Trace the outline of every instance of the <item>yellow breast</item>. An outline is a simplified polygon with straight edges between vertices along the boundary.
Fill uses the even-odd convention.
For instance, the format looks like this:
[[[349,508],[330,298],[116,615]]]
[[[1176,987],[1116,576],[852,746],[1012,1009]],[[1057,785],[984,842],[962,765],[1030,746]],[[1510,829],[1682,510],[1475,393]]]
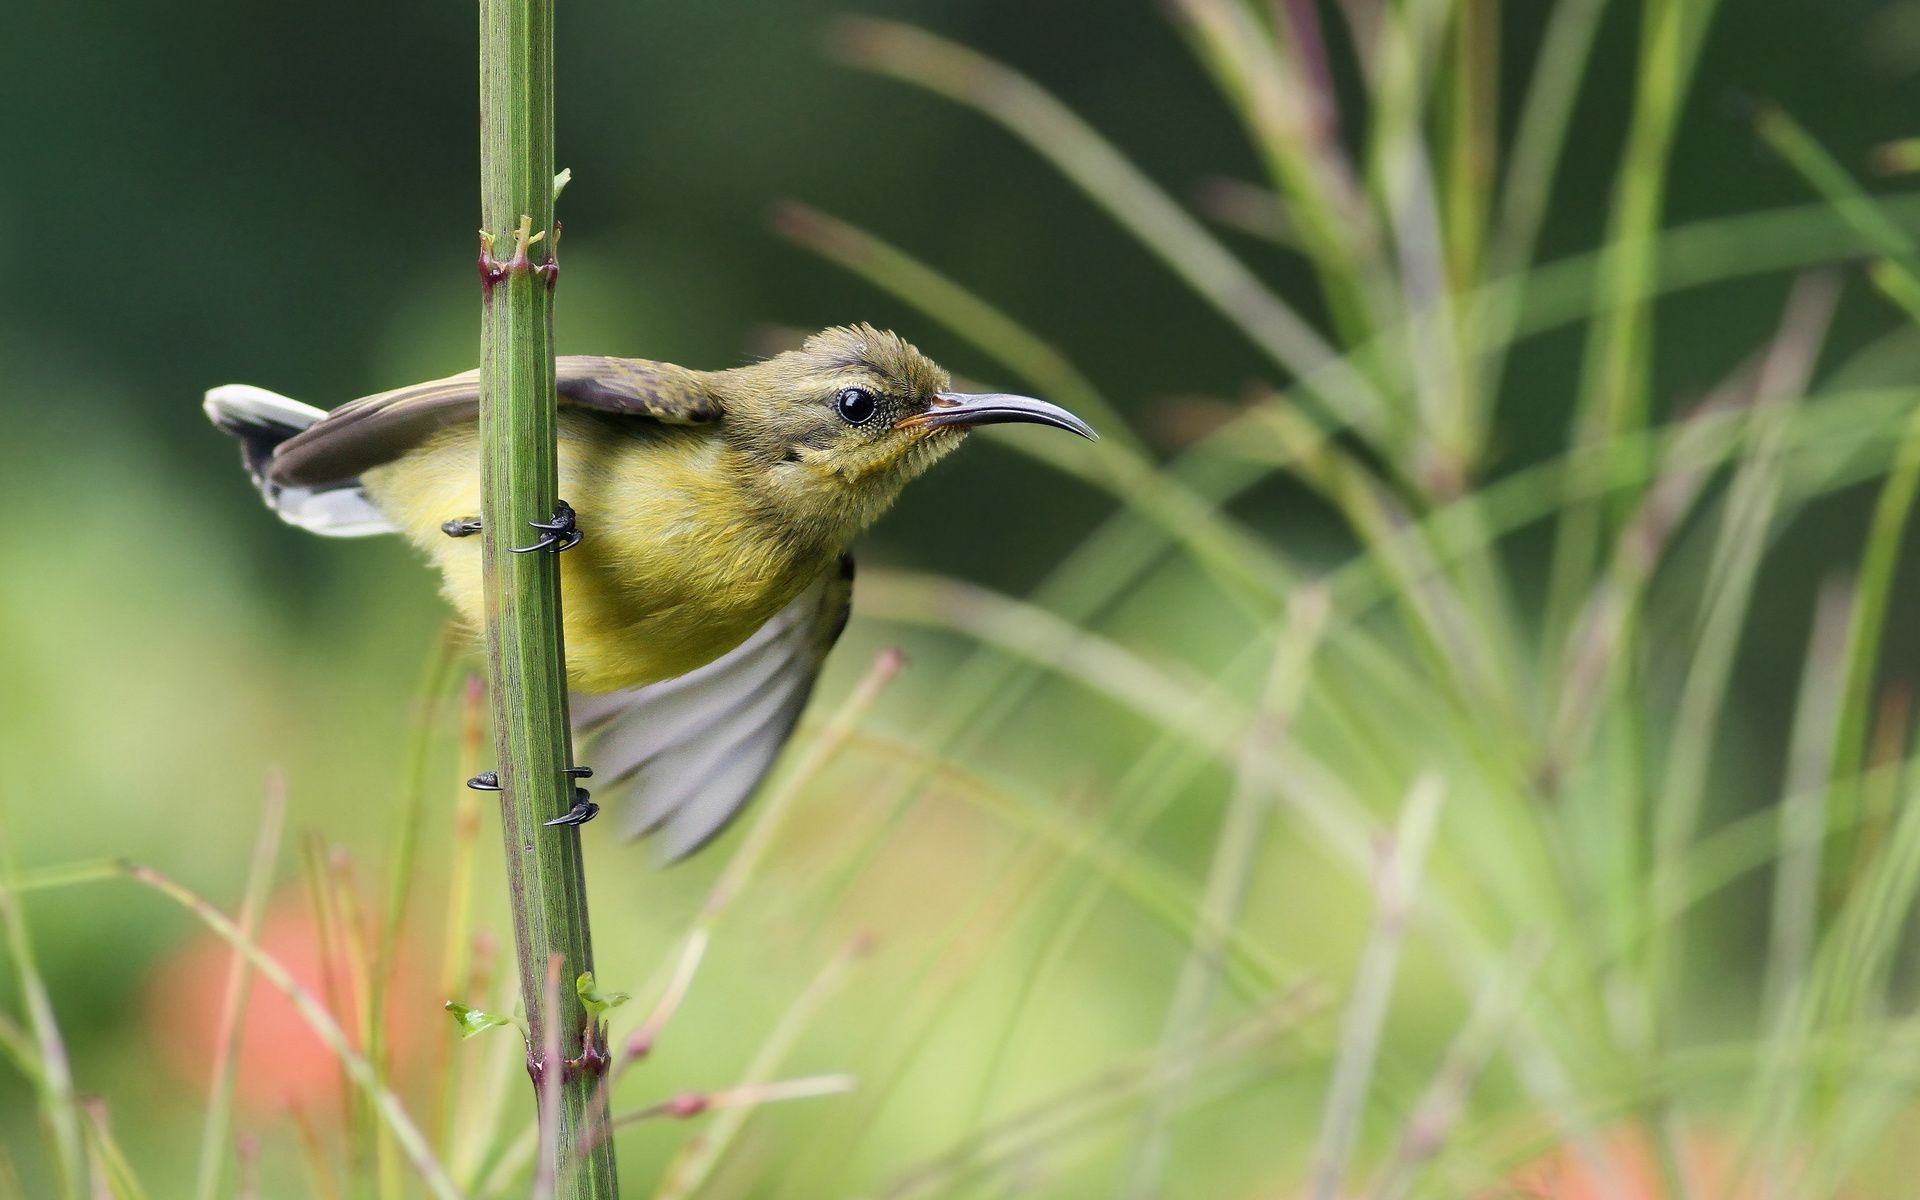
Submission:
[[[565,635],[570,681],[576,688],[597,693],[654,682],[701,667],[736,646],[800,592],[827,565],[830,549],[801,544],[753,494],[748,464],[711,429],[623,421],[562,409],[559,433],[559,493],[575,508],[584,537],[560,557]],[[448,432],[391,464],[368,471],[362,478],[370,497],[441,570],[445,594],[475,630],[482,624],[480,538],[451,538],[440,530],[444,520],[479,515],[478,435],[465,428]]]

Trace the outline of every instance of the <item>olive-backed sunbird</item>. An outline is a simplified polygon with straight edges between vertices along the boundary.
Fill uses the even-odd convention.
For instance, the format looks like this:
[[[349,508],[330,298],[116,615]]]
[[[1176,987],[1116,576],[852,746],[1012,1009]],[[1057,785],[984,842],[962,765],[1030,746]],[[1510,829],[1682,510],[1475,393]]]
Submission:
[[[592,738],[596,784],[628,793],[631,834],[657,833],[663,859],[680,859],[714,837],[746,803],[795,725],[825,657],[846,621],[853,583],[849,544],[890,506],[904,485],[959,445],[970,427],[1026,421],[1095,436],[1086,423],[1058,406],[1020,395],[954,393],[948,373],[895,334],[860,325],[827,329],[792,350],[750,365],[715,372],[612,356],[561,356],[557,361],[559,494],[579,517],[539,541],[569,550],[560,556],[565,641],[576,729]],[[473,630],[482,623],[481,556],[477,532],[481,505],[477,371],[362,398],[327,412],[257,387],[227,384],[208,391],[204,406],[213,423],[239,441],[245,466],[272,510],[289,523],[329,537],[401,533],[440,569],[445,594]]]

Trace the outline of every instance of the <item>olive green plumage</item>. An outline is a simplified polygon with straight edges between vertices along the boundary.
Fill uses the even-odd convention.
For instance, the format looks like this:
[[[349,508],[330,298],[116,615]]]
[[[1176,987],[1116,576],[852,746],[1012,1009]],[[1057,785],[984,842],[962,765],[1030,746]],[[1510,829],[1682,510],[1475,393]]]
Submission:
[[[845,615],[851,572],[840,565],[851,541],[889,507],[904,485],[956,447],[973,424],[1024,420],[1092,433],[1065,411],[1021,396],[952,394],[948,374],[897,335],[863,325],[825,330],[791,352],[730,370],[704,371],[642,360],[570,355],[557,360],[559,494],[577,511],[584,538],[560,557],[567,663],[574,688],[612,698],[585,704],[582,723],[628,729],[620,766],[644,783],[635,821],[643,827],[699,812],[668,851],[678,854],[711,834],[744,798],[789,730]],[[440,569],[444,594],[474,627],[481,621],[480,539],[448,536],[442,526],[480,513],[476,372],[366,397],[326,413],[242,384],[209,391],[206,408],[215,423],[241,440],[245,462],[271,506],[290,522],[331,536],[400,531]]]

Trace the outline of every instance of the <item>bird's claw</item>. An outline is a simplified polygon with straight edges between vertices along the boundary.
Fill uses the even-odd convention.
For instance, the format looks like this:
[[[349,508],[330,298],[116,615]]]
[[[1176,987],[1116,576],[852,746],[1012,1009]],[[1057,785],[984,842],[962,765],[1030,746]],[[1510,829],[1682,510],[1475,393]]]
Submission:
[[[547,522],[529,521],[530,526],[544,533],[534,544],[524,547],[509,548],[515,553],[526,553],[546,549],[556,553],[564,551],[579,543],[583,535],[576,525],[576,513],[566,501],[558,500],[551,520]]]
[[[591,820],[598,814],[600,806],[590,800],[587,789],[576,786],[573,790],[574,803],[567,813],[559,817],[543,822],[543,826],[580,826]],[[478,774],[468,780],[465,785],[473,790],[496,792],[503,790],[496,772],[489,771]],[[568,778],[587,778],[593,775],[591,767],[577,766],[563,769],[562,775]]]
[[[449,537],[460,538],[470,536],[480,533],[482,529],[482,523],[479,517],[452,518],[442,523],[441,531]]]
[[[585,788],[574,787],[574,804],[566,814],[542,823],[546,827],[565,826],[579,826],[591,820],[598,814],[600,806],[590,801],[588,792]]]

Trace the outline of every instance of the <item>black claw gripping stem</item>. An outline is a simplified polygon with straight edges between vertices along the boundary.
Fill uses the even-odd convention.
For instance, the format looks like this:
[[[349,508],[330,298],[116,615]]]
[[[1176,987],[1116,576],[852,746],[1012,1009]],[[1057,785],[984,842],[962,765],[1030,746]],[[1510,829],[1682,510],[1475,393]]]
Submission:
[[[573,793],[575,802],[569,812],[559,817],[543,822],[543,826],[580,826],[593,819],[599,813],[599,805],[590,801],[587,789],[576,786]]]
[[[529,526],[542,531],[542,535],[534,544],[524,547],[509,548],[515,553],[527,553],[544,549],[558,553],[577,545],[583,536],[576,523],[576,513],[566,501],[558,500],[550,522],[529,521]]]

